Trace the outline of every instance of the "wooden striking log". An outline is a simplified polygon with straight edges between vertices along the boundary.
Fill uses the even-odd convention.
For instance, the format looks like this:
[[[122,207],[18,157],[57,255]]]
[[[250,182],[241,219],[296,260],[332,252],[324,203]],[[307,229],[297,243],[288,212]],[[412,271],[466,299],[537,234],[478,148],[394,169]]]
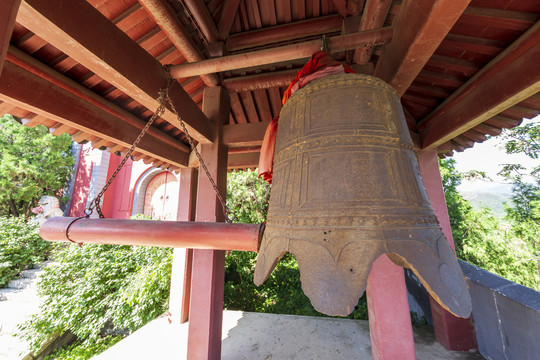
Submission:
[[[65,217],[56,217],[48,220],[40,226],[40,235],[44,240],[67,242],[71,240],[77,243],[89,243],[127,245],[137,245],[167,247],[248,251],[258,251],[263,224],[238,224],[180,221],[146,221],[119,219],[98,219]]]

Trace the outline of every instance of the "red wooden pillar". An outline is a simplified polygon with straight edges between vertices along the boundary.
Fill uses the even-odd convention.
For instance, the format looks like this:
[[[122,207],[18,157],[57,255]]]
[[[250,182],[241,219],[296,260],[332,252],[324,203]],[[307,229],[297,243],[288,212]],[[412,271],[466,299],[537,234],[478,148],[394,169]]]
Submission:
[[[224,268],[225,252],[221,251],[194,249],[193,254],[193,265],[188,342],[188,359],[220,359],[221,353],[221,339],[223,310]],[[209,87],[204,90],[203,101],[203,111],[206,115],[216,126],[216,135],[214,143],[201,145],[201,155],[218,187],[221,194],[225,199],[226,191],[227,159],[227,148],[221,142],[221,127],[229,118],[229,111],[230,107],[228,95],[222,87]],[[204,171],[200,168],[198,184],[197,198],[196,221],[216,222],[223,221],[224,217],[220,203]]]
[[[0,74],[1,74],[12,34],[15,21],[21,0],[2,0],[0,3]]]
[[[403,269],[391,262],[387,256],[383,254],[373,263],[369,277],[366,291],[368,308],[370,335],[372,347],[372,359],[391,360],[395,359],[406,360],[412,360],[416,359],[413,333]]]
[[[438,341],[448,350],[463,351],[468,351],[473,349],[477,349],[477,345],[472,317],[465,319],[454,316],[430,297],[430,303],[432,312],[434,329],[435,335]],[[425,150],[417,152],[417,156],[421,174],[432,206],[444,234],[451,247],[455,250],[444,193],[438,162],[437,150]]]
[[[189,314],[191,286],[193,249],[187,249],[175,248],[173,256],[173,265],[171,277],[171,287],[169,305],[169,312],[171,315],[171,320],[176,323],[184,323],[188,320]],[[195,217],[195,203],[197,184],[197,170],[192,168],[187,168],[180,171],[179,192],[179,196],[177,218],[178,221],[194,221]]]

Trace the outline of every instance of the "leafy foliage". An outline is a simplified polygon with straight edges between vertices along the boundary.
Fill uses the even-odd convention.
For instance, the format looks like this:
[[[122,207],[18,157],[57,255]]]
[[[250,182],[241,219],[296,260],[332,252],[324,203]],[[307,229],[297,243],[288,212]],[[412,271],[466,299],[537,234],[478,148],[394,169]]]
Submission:
[[[25,268],[31,268],[33,264],[45,260],[54,246],[50,243],[42,240],[38,234],[36,225],[28,224],[25,219],[12,217],[0,217],[0,288],[4,287]]]
[[[540,284],[539,247],[536,240],[540,234],[540,226],[531,218],[527,218],[528,214],[534,213],[537,191],[524,184],[514,186],[513,207],[507,206],[507,215],[504,223],[494,217],[488,209],[477,211],[472,208],[467,200],[462,197],[457,190],[463,176],[454,167],[456,161],[452,159],[439,162],[456,250],[457,257],[510,280],[540,291]]]
[[[0,215],[28,216],[30,208],[36,205],[40,197],[44,195],[62,196],[61,191],[70,175],[74,161],[70,153],[71,141],[70,136],[66,134],[57,137],[50,134],[46,127],[40,125],[34,128],[24,127],[10,115],[0,116]]]
[[[44,301],[40,308],[41,312],[20,327],[21,335],[30,341],[34,350],[54,332],[62,333],[70,329],[82,342],[88,341],[87,345],[95,342],[103,335],[115,335],[133,331],[166,311],[169,292],[172,261],[172,249],[164,248],[88,244],[80,246],[72,244],[56,254],[56,264],[46,268],[38,284],[38,290]]]
[[[233,212],[236,222],[241,223],[261,223],[265,221],[270,193],[270,185],[257,177],[256,171],[237,171],[228,173],[227,182],[227,206]]]
[[[311,304],[310,300],[305,296],[301,287],[300,274],[296,260],[293,255],[287,254],[278,262],[276,267],[264,284],[258,287],[253,284],[253,274],[256,261],[256,254],[248,252],[232,252],[226,257],[225,266],[225,288],[224,301],[226,309],[272,313],[317,316],[325,316],[316,311]],[[255,172],[251,171],[229,173],[227,183],[228,188],[227,201],[229,208],[233,209],[236,217],[236,222],[251,223],[260,223],[266,220],[270,186],[265,182],[257,177]],[[365,297],[361,297],[356,309],[347,317],[357,319],[367,319],[367,307]]]
[[[115,344],[123,338],[120,336],[108,336],[98,339],[94,342],[82,342],[78,340],[72,344],[64,348],[57,349],[55,352],[45,357],[45,360],[85,360],[90,359],[94,356],[99,354]]]

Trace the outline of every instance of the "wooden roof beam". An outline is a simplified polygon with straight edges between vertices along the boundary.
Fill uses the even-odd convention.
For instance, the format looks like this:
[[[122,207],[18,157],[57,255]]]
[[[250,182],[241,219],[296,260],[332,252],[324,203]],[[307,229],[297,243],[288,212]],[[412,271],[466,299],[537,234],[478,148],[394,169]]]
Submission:
[[[213,43],[217,42],[219,37],[217,28],[203,0],[184,0],[184,2],[187,6],[189,10],[206,39],[208,43]]]
[[[1,75],[3,66],[7,52],[12,34],[17,14],[21,0],[3,0],[0,3],[0,73]]]
[[[309,58],[313,52],[320,50],[321,44],[320,40],[313,40],[300,43],[233,55],[191,63],[178,65],[170,67],[170,73],[173,78],[183,78],[198,75],[219,72],[275,63],[277,62],[288,61],[305,58]],[[363,45],[376,44],[382,44],[388,42],[392,37],[392,29],[388,27],[379,29],[332,37],[329,38],[329,46],[330,52],[337,52],[355,49]]]
[[[417,0],[403,2],[392,24],[394,31],[394,36],[391,42],[385,45],[381,56],[377,63],[374,74],[393,86],[401,97],[419,73],[466,8],[471,0]]]
[[[129,148],[136,138],[145,124],[144,120],[139,119],[61,74],[14,48],[10,47],[2,76],[0,78],[0,100],[8,102],[60,123]],[[150,156],[173,162],[179,166],[186,166],[188,155],[186,146],[176,140],[156,129],[151,129],[142,139],[139,145],[138,150]]]
[[[224,125],[223,128],[223,143],[230,147],[244,147],[261,146],[263,141],[264,136],[269,123],[270,122],[257,122],[255,123]]]
[[[287,41],[306,37],[331,33],[340,31],[343,22],[341,16],[337,15],[322,17],[281,25],[231,35],[226,42],[226,47],[228,51],[234,51]]]
[[[218,36],[219,40],[223,41],[228,38],[233,24],[238,11],[239,3],[240,5],[240,0],[229,0],[224,2],[218,26]]]
[[[390,9],[392,2],[391,0],[367,0],[362,14],[358,31],[374,29],[382,27]],[[366,46],[355,50],[353,62],[359,64],[363,64],[369,61],[373,53],[374,47],[372,46]]]
[[[66,2],[34,0],[26,0],[21,5],[16,19],[19,23],[60,50],[152,111],[158,107],[158,93],[164,84],[161,64],[85,0],[71,0]],[[192,137],[203,143],[211,143],[214,139],[214,126],[202,112],[180,85],[174,85],[170,92],[170,96]],[[168,110],[162,117],[175,126],[181,128],[173,112]]]
[[[438,107],[419,123],[423,148],[434,148],[485,121],[540,91],[540,67],[537,62],[540,57],[540,22],[538,22],[456,91]]]
[[[174,13],[169,4],[162,0],[139,0],[140,3],[163,31],[174,45],[180,52],[185,59],[190,62],[194,62],[204,60],[205,58],[197,48],[186,30]],[[206,85],[211,86],[215,86],[220,82],[215,74],[201,76]]]

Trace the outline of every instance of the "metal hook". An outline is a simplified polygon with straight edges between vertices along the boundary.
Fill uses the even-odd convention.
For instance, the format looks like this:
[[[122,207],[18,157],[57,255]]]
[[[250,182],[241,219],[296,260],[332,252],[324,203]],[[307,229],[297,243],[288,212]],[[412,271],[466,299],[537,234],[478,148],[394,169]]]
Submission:
[[[321,39],[321,51],[329,51],[329,44],[328,37],[325,35],[323,35]]]

